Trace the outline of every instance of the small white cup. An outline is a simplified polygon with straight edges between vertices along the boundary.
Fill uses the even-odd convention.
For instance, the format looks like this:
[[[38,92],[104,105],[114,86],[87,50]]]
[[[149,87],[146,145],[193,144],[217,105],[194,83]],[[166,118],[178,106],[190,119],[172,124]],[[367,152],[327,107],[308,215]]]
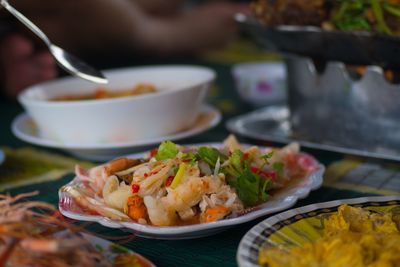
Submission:
[[[280,103],[284,103],[287,99],[286,78],[286,69],[284,63],[276,62],[253,62],[249,63],[243,63],[234,65],[232,69],[232,74],[234,78],[236,87],[237,90],[242,99],[256,107],[258,107]]]

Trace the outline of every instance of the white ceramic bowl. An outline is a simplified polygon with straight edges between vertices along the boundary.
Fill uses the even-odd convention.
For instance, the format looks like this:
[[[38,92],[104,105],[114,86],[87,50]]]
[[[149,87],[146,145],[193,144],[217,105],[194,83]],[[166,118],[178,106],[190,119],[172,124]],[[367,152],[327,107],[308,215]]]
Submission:
[[[251,62],[249,63],[243,63],[237,64],[232,67],[232,72],[235,82],[236,89],[243,100],[257,107],[265,106],[271,104],[285,103],[287,94],[286,85],[286,70],[284,64],[279,62]]]
[[[154,93],[128,97],[96,100],[62,101],[48,101],[56,97],[75,94],[85,94],[94,92],[98,85],[76,78],[68,77],[33,86],[22,92],[19,96],[20,102],[37,124],[42,136],[62,143],[79,144],[118,143],[157,137],[172,134],[189,127],[193,124],[200,109],[210,85],[215,78],[215,72],[207,68],[195,66],[154,66],[148,67],[129,68],[105,71],[105,76],[109,79],[108,90],[121,90],[131,88],[139,83],[149,83],[155,85],[158,91]]]

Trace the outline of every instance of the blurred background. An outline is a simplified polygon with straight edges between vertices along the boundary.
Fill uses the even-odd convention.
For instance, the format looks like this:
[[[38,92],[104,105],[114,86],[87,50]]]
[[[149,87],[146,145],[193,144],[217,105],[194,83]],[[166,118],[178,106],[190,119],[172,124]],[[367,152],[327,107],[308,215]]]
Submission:
[[[285,95],[282,83],[284,78],[281,70],[274,71],[271,84],[265,74],[256,74],[235,70],[235,76],[231,71],[231,66],[237,63],[271,60],[275,61],[281,58],[275,54],[265,52],[252,42],[239,29],[234,17],[236,13],[250,14],[250,1],[193,1],[173,0],[169,1],[155,0],[121,0],[111,1],[103,0],[57,1],[46,0],[36,1],[26,1],[12,0],[11,4],[41,28],[55,44],[76,55],[95,67],[99,69],[156,64],[182,64],[194,62],[222,69],[221,74],[228,86],[219,86],[219,81],[210,93],[213,103],[227,113],[235,113],[233,104],[217,98],[223,87],[240,100],[246,109],[250,109],[283,100]],[[0,10],[0,51],[1,79],[4,88],[2,95],[13,100],[20,91],[30,85],[65,75],[55,64],[42,43],[22,25],[4,10]],[[257,69],[272,68],[264,65],[257,65]],[[273,92],[274,87],[278,87],[278,91]]]

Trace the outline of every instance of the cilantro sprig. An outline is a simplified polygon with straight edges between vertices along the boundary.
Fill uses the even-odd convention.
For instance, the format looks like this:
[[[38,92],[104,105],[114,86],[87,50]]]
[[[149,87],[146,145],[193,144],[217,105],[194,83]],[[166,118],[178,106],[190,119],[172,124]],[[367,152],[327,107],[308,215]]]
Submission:
[[[243,152],[239,150],[235,150],[229,158],[229,164],[222,169],[227,178],[229,185],[236,189],[238,196],[244,204],[246,206],[253,206],[267,201],[269,197],[268,190],[272,187],[273,183],[270,179],[266,179],[262,177],[259,173],[255,173],[251,170],[251,166],[252,158],[246,157],[244,156]]]
[[[254,172],[251,165],[254,159],[244,154],[241,150],[237,149],[229,156],[222,153],[217,148],[207,147],[201,147],[195,152],[188,152],[183,154],[182,159],[194,165],[197,161],[202,161],[209,165],[211,169],[215,169],[218,160],[218,158],[222,167],[220,171],[224,174],[229,185],[236,189],[238,196],[245,206],[253,206],[267,201],[269,197],[268,193],[274,183],[272,180],[262,175],[262,171],[266,165],[270,165],[270,160],[273,155],[273,151],[259,157],[264,161],[258,172]],[[179,152],[178,146],[169,140],[161,143],[155,156],[157,160],[162,160],[174,158]],[[271,167],[279,176],[283,173],[284,164],[280,162],[274,162]]]

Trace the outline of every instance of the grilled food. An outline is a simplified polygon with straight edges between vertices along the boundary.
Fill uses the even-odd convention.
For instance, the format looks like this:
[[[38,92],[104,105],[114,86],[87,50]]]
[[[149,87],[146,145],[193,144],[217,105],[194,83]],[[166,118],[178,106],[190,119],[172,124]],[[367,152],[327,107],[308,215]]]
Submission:
[[[252,3],[252,9],[259,20],[269,26],[284,25],[308,25],[319,26],[327,30],[356,31],[361,31],[376,32],[389,35],[400,35],[400,0],[257,0]]]

